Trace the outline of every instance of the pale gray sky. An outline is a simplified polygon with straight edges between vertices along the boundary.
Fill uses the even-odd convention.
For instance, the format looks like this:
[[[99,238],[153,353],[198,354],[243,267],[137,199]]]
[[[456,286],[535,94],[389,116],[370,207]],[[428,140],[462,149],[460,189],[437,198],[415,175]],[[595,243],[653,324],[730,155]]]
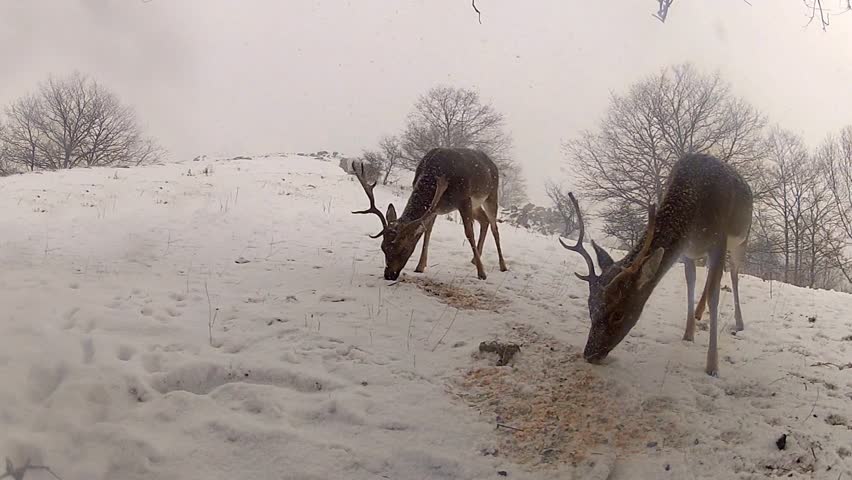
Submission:
[[[678,0],[664,25],[651,17],[656,1],[603,2],[588,0],[521,2],[514,0],[478,0],[483,22],[480,26],[468,0],[352,0],[348,1],[248,0],[0,0],[0,104],[25,93],[48,74],[78,69],[102,81],[137,109],[140,117],[176,160],[202,154],[228,154],[292,151],[339,150],[353,155],[374,144],[381,135],[399,132],[416,97],[438,83],[476,88],[504,114],[515,143],[514,153],[528,177],[534,200],[541,200],[542,181],[562,174],[561,141],[596,123],[607,104],[609,95],[668,64],[690,60],[705,70],[719,69],[736,90],[781,125],[803,134],[811,144],[852,121],[852,14],[837,16],[826,34],[815,24],[805,30],[805,10],[800,0],[752,0],[752,7],[740,0]]]

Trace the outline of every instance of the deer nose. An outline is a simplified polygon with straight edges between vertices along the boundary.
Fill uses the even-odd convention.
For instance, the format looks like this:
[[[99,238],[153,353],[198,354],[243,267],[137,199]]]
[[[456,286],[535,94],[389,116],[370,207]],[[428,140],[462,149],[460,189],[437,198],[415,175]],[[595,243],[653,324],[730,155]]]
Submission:
[[[606,352],[594,351],[588,351],[588,350],[583,353],[584,358],[588,363],[595,364],[599,364],[602,360],[606,358],[607,354]]]
[[[397,271],[393,271],[386,269],[384,273],[384,278],[387,280],[392,280],[390,281],[396,280],[399,276],[400,272]]]

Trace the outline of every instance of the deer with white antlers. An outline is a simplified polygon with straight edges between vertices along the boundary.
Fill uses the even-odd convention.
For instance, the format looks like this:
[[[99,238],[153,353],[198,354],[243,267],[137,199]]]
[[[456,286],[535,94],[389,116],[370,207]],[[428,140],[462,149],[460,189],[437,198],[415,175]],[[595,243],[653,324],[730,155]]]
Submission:
[[[472,263],[476,266],[479,279],[486,279],[486,274],[480,258],[489,226],[492,232],[497,248],[500,270],[507,271],[502,252],[497,224],[499,175],[498,168],[490,158],[481,151],[459,148],[437,148],[429,151],[419,163],[415,173],[412,192],[402,213],[398,218],[393,203],[388,206],[386,215],[376,208],[373,192],[376,183],[369,184],[364,177],[363,164],[359,173],[353,162],[353,169],[370,202],[368,209],[351,213],[358,214],[375,214],[382,222],[383,230],[370,238],[382,238],[381,248],[385,255],[384,279],[395,281],[412,254],[422,235],[423,243],[420,259],[415,271],[421,273],[425,271],[431,232],[437,215],[459,211],[464,227],[465,234],[473,253]],[[474,219],[480,223],[480,239],[475,244],[473,224]]]
[[[580,254],[588,265],[589,275],[575,274],[589,284],[590,293],[588,303],[591,320],[591,326],[583,355],[586,360],[593,363],[601,361],[620,343],[637,322],[652,291],[671,266],[682,256],[684,260],[687,289],[687,320],[684,340],[694,340],[695,322],[694,299],[696,275],[695,258],[708,257],[707,293],[710,316],[710,336],[705,373],[718,376],[717,328],[720,285],[726,252],[730,252],[731,264],[730,270],[734,300],[736,329],[744,329],[739,300],[738,273],[744,258],[752,220],[753,198],[750,186],[733,167],[710,155],[688,153],[673,166],[658,212],[653,205],[649,208],[649,222],[643,242],[632,249],[622,260],[615,262],[603,248],[592,242],[601,272],[596,274],[592,258],[583,246],[584,225],[581,216],[578,242],[571,247],[559,239],[564,247]],[[579,207],[572,193],[570,197],[579,215]]]

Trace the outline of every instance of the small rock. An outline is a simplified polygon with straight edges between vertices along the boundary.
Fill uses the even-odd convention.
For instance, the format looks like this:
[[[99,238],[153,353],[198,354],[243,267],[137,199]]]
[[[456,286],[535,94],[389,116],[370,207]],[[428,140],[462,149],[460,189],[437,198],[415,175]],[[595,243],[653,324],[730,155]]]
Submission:
[[[497,472],[499,476],[506,477],[508,476],[508,472],[502,470]]]
[[[649,448],[653,448],[657,446],[658,444],[659,443],[655,441],[651,441],[646,444],[646,446]]]
[[[776,444],[777,448],[780,450],[785,450],[786,448],[787,433],[783,434],[777,439]]]
[[[480,452],[483,456],[497,456],[498,452],[498,449],[493,447],[488,447],[481,449]]]
[[[665,471],[670,471],[671,467],[671,465],[670,464],[666,464],[664,468],[665,468]]]
[[[235,260],[235,263],[240,264],[246,264],[251,262],[243,257],[239,257],[239,258]]]

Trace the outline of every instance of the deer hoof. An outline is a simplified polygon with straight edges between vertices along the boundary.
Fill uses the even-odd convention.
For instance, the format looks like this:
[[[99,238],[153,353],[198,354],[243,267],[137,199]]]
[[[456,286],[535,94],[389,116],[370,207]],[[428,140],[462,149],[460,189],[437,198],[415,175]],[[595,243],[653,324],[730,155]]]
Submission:
[[[684,342],[685,341],[694,342],[694,333],[685,333],[683,337]]]
[[[481,280],[486,280],[487,278],[487,274],[486,276],[485,272],[479,272],[478,274],[478,278]]]
[[[509,270],[508,269],[505,264],[500,266],[500,270],[501,272],[505,272]]]
[[[416,273],[422,273],[425,271],[425,267],[417,266],[414,271]]]

